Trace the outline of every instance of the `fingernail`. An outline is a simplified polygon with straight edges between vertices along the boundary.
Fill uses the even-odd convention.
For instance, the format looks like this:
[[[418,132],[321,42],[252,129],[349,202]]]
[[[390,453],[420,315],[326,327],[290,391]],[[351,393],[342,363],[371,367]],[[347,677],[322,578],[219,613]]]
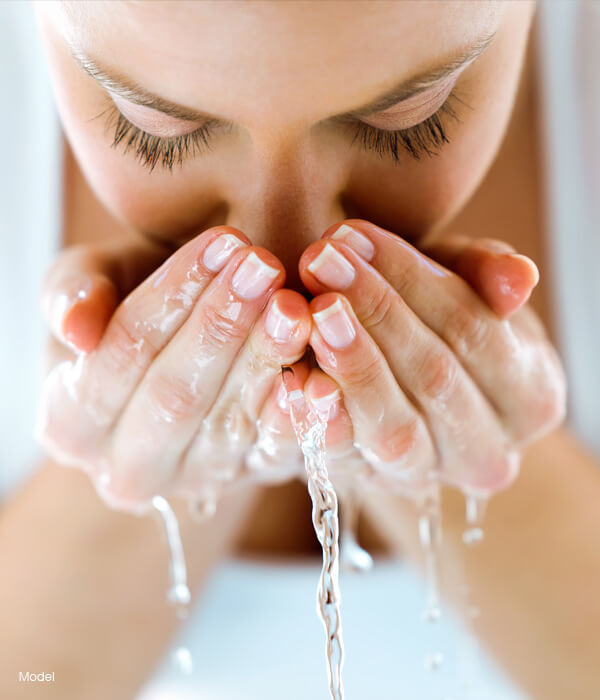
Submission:
[[[325,413],[330,421],[332,419],[339,413],[339,406],[340,392],[336,388],[332,393],[321,397],[310,397],[310,402],[316,409],[318,413]]]
[[[294,331],[298,325],[299,321],[290,319],[282,313],[275,299],[271,305],[265,321],[265,329],[270,336],[277,341],[286,342],[290,340]]]
[[[352,342],[356,334],[353,324],[344,307],[339,298],[333,304],[321,311],[311,314],[321,334],[327,343],[334,348],[339,349],[346,347]]]
[[[247,245],[233,234],[223,234],[214,240],[206,249],[203,256],[203,264],[210,270],[216,272],[222,269],[235,250]]]
[[[267,291],[273,280],[279,275],[279,270],[271,267],[262,261],[260,257],[255,253],[251,252],[237,269],[232,280],[232,288],[238,295],[245,299],[249,300],[257,298]]]
[[[321,252],[308,266],[308,270],[323,284],[334,289],[343,289],[349,286],[353,281],[355,277],[355,270],[351,263],[331,245],[327,243]]]
[[[351,247],[362,257],[369,262],[374,256],[375,252],[375,248],[373,244],[366,236],[352,228],[346,224],[342,224],[331,237],[331,239],[340,240]]]
[[[528,265],[532,272],[534,279],[534,286],[538,284],[539,280],[539,271],[536,264],[531,259],[524,255],[516,253],[511,253],[507,255],[513,259],[518,259],[524,261]]]

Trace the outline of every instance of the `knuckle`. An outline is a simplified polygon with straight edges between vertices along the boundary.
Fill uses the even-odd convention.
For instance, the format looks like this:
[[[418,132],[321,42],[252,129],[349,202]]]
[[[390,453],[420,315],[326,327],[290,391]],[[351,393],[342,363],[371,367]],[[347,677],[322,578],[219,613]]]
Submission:
[[[423,423],[417,415],[407,420],[386,430],[382,430],[375,438],[372,445],[366,449],[362,447],[361,451],[366,460],[377,469],[385,471],[406,472],[410,467],[419,470],[430,468],[431,457],[430,441]]]
[[[340,374],[343,382],[345,383],[363,386],[369,386],[373,384],[378,383],[382,376],[383,370],[383,366],[379,357],[374,354],[370,353],[365,357],[363,353],[353,353],[352,357],[346,358],[344,364],[339,366]]]
[[[424,352],[422,363],[418,371],[418,385],[423,395],[432,400],[437,401],[447,401],[454,391],[458,378],[458,365],[453,355],[447,350]]]
[[[486,347],[490,338],[491,330],[490,320],[483,318],[482,314],[462,303],[457,303],[446,320],[445,327],[445,335],[451,346],[462,355],[482,352]]]
[[[247,329],[232,321],[231,317],[214,306],[208,306],[203,310],[201,322],[202,333],[204,337],[204,341],[211,345],[215,350],[219,350],[233,342],[238,342],[246,338],[247,334]]]
[[[415,417],[396,427],[388,433],[383,435],[380,441],[380,446],[378,453],[383,461],[391,461],[399,459],[405,456],[415,449],[422,435],[421,425],[421,421]]]
[[[366,330],[386,324],[390,317],[394,300],[391,290],[385,285],[377,285],[375,291],[363,304],[363,318],[362,323]]]
[[[210,434],[213,443],[220,445],[221,449],[226,445],[230,451],[237,454],[246,450],[248,446],[256,441],[258,433],[256,418],[251,417],[241,403],[233,403],[209,415],[203,422],[204,429]]]
[[[110,333],[107,337],[108,341],[105,346],[111,361],[111,366],[117,371],[126,369],[133,365],[141,369],[145,368],[148,351],[153,356],[156,352],[155,348],[151,345],[147,336],[142,330],[143,324],[137,321],[132,321],[120,313],[116,313],[111,322]]]
[[[275,370],[279,371],[283,361],[282,355],[278,352],[278,348],[273,344],[263,345],[258,334],[252,333],[248,339],[248,346],[251,366],[252,370],[266,371],[270,373]],[[287,360],[290,358],[284,358]]]
[[[172,375],[167,376],[160,374],[152,378],[148,389],[150,404],[157,417],[169,423],[188,420],[198,412],[200,405],[200,400],[198,393],[194,391],[190,382]]]

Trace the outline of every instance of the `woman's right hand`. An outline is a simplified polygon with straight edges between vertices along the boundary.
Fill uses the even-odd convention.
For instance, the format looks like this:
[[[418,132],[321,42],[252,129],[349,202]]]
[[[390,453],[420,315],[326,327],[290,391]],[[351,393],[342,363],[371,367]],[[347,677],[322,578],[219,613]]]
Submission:
[[[294,291],[282,288],[286,274],[280,261],[266,249],[253,246],[247,237],[228,225],[207,230],[179,249],[118,304],[117,285],[105,274],[82,274],[82,253],[63,252],[46,278],[42,304],[55,335],[70,351],[70,357],[54,366],[46,379],[39,404],[36,437],[57,461],[86,470],[100,493],[112,506],[127,509],[146,506],[154,494],[213,499],[224,486],[241,481],[255,467],[273,481],[285,478],[302,469],[301,453],[291,431],[281,429],[283,411],[276,405],[281,365],[296,363],[304,356],[312,324],[306,300]],[[277,469],[263,469],[271,457]]]

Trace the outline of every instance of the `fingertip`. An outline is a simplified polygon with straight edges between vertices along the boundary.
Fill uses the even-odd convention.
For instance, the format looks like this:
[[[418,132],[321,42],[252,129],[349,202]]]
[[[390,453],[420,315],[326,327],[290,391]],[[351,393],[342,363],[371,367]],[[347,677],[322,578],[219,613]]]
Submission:
[[[307,300],[296,291],[288,289],[279,289],[271,297],[266,310],[265,329],[268,335],[276,342],[283,343],[306,344],[311,331],[311,319]]]
[[[98,276],[92,282],[89,292],[84,296],[80,296],[65,312],[61,326],[61,333],[64,340],[76,349],[87,353],[93,351],[99,343],[111,317],[117,305],[117,294],[113,283],[105,277]]]
[[[527,302],[534,288],[539,281],[539,272],[537,267],[531,259],[523,255],[515,253],[500,253],[490,250],[473,249],[464,252],[457,264],[456,272],[468,282],[496,314],[504,318],[513,314]]]
[[[343,295],[336,292],[326,292],[315,297],[310,301],[309,306],[310,312],[313,316],[331,306],[338,300],[345,307]]]
[[[317,410],[328,414],[328,419],[333,419],[339,412],[341,401],[341,393],[336,382],[322,371],[313,369],[304,385],[304,391],[310,402]]]
[[[527,282],[531,289],[532,289],[538,284],[540,276],[538,267],[532,259],[524,255],[516,253],[511,253],[509,256],[512,260],[520,264],[519,266],[523,277]]]
[[[327,243],[324,239],[311,243],[303,252],[298,263],[298,271],[302,282],[311,293],[318,293],[325,288],[318,281],[308,268],[319,255]]]
[[[501,316],[505,318],[513,314],[525,304],[529,299],[533,290],[539,281],[539,270],[531,259],[521,254],[511,253],[500,256],[500,260],[496,265],[497,272],[494,280],[495,284],[489,288],[488,293],[490,297],[491,307]]]
[[[223,225],[218,225],[205,230],[197,237],[205,239],[209,238],[212,240],[222,235],[231,235],[243,241],[247,245],[251,246],[252,242],[241,230],[229,225],[221,224]]]

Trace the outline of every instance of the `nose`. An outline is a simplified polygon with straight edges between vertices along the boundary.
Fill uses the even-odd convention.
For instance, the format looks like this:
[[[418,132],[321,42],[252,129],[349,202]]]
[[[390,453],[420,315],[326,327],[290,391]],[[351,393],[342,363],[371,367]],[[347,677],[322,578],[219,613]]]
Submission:
[[[287,273],[285,286],[304,293],[305,291],[298,274],[298,262],[302,253],[309,244],[320,238],[327,228],[337,221],[351,216],[344,198],[345,175],[343,166],[335,160],[327,159],[313,147],[297,143],[286,146],[276,144],[262,150],[259,157],[255,158],[252,173],[247,173],[247,179],[229,192],[226,223],[243,231],[254,244],[264,246],[280,259]]]

